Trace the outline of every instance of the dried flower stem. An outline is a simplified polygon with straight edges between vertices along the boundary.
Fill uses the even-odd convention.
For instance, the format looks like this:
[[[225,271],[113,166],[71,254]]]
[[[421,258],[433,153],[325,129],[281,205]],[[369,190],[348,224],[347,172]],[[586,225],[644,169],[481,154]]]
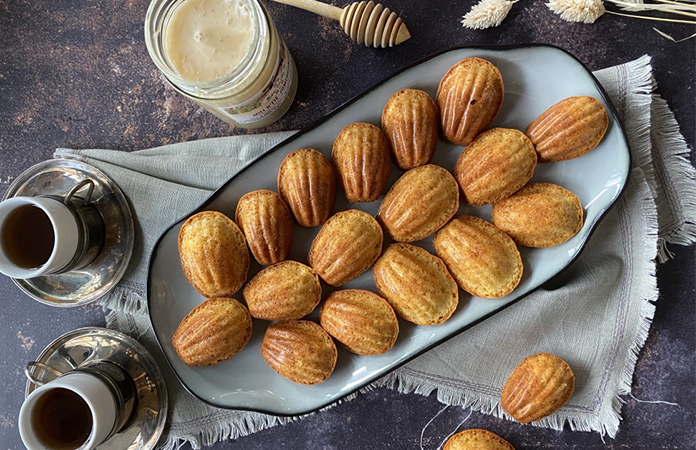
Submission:
[[[672,4],[677,6],[678,8],[686,10],[692,9],[696,9],[696,5],[689,4],[685,4],[682,2],[667,0],[654,0],[661,3]]]
[[[606,11],[607,13],[627,17],[636,18],[648,20],[660,21],[676,23],[692,24],[696,25],[696,21],[684,20],[677,19],[663,18],[648,16],[644,16],[632,14],[628,14],[611,11]]]
[[[678,10],[673,6],[667,5],[639,4],[617,0],[603,0],[616,5],[627,11],[659,11],[663,12],[683,15],[687,16],[696,17],[696,13]]]

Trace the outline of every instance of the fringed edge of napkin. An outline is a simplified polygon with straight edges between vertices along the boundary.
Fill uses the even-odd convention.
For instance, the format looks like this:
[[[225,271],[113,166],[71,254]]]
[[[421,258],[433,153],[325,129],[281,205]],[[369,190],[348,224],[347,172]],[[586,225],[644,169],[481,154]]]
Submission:
[[[696,195],[694,195],[694,186],[696,186],[696,170],[689,160],[691,151],[680,131],[678,124],[666,101],[657,94],[653,94],[651,111],[652,119],[652,125],[651,140],[653,148],[659,148],[659,155],[653,155],[658,164],[657,169],[662,172],[662,182],[668,182],[676,193],[685,219],[682,223],[670,224],[671,228],[661,230],[658,239],[658,262],[663,263],[670,259],[674,255],[668,248],[668,244],[672,244],[685,246],[696,242]],[[657,195],[657,205],[659,210],[667,200],[665,195]],[[668,174],[678,174],[667,179]]]

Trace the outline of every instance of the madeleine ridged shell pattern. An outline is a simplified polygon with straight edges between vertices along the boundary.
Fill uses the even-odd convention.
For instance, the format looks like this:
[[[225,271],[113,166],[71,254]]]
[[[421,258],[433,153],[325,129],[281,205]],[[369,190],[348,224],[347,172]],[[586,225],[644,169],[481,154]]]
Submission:
[[[567,98],[555,104],[545,111],[527,127],[526,133],[536,148],[540,162],[563,161],[581,156],[595,148],[601,141],[608,127],[608,118],[605,110],[597,99],[587,96],[577,96]]]
[[[407,170],[430,163],[436,148],[438,137],[439,112],[435,103],[427,93],[421,90],[413,89],[404,89],[391,96],[383,111],[381,121],[383,130],[391,147],[395,162],[400,169]]]
[[[265,334],[261,346],[261,355],[268,365],[280,375],[294,382],[307,385],[317,384],[327,379],[333,371],[337,360],[337,349],[330,335],[316,323],[304,320],[289,320],[270,325]]]
[[[467,58],[454,65],[445,75],[440,82],[436,97],[436,102],[440,112],[442,133],[446,140],[457,145],[468,145],[474,138],[491,124],[500,110],[504,96],[504,90],[502,77],[499,71],[491,62],[478,58]]]
[[[565,242],[578,233],[583,224],[583,210],[580,200],[570,191],[560,186],[549,183],[530,183],[512,196],[493,205],[491,216],[493,224],[509,235],[518,244],[530,247],[549,247]]]
[[[174,349],[185,364],[195,366],[210,366],[230,358],[239,352],[246,344],[251,336],[252,330],[252,322],[248,311],[244,305],[231,298],[212,298],[207,300],[190,312],[182,321],[173,335],[172,342]]]
[[[482,429],[468,429],[456,434],[448,439],[442,450],[514,450],[514,447],[504,439],[492,432]]]
[[[495,128],[479,135],[461,154],[455,166],[453,173],[462,190],[462,200],[466,205],[479,206],[497,202],[508,197],[525,185],[533,175],[537,159],[533,145],[524,133],[513,129]]]
[[[324,281],[333,286],[340,286],[357,277],[368,269],[381,254],[383,238],[382,230],[377,221],[369,214],[359,210],[348,210],[340,212],[329,218],[311,244],[308,256],[309,265],[317,272]]]
[[[553,354],[541,353],[525,358],[512,372],[503,389],[501,397],[501,405],[504,410],[520,423],[527,423],[539,420],[551,414],[563,406],[572,395],[574,388],[574,374],[568,363]]]
[[[243,292],[244,298],[248,305],[251,316],[255,318],[274,321],[292,319],[299,319],[312,312],[321,300],[321,284],[318,276],[313,269],[301,263],[294,261],[283,261],[258,272],[245,286]]]
[[[379,292],[389,303],[400,317],[406,320],[419,325],[433,325],[442,323],[449,319],[458,306],[458,287],[443,261],[426,250],[409,244],[391,244],[373,266],[373,272],[376,286]]]
[[[461,288],[475,296],[483,298],[498,298],[510,294],[519,283],[523,270],[521,257],[513,240],[492,224],[482,219],[471,216],[456,216],[434,236],[433,242],[437,253],[442,259]]]
[[[245,237],[237,225],[230,219],[222,213],[214,211],[203,211],[192,216],[182,225],[178,238],[178,248],[183,271],[190,284],[202,295],[206,297],[229,297],[238,291],[246,280],[250,262]]]
[[[351,352],[362,355],[370,355],[383,354],[393,347],[398,335],[399,330],[398,321],[392,308],[386,300],[370,291],[356,289],[352,290],[341,290],[333,292],[324,302],[321,313],[320,322],[323,328]]]
[[[303,227],[314,227],[324,223],[330,215],[334,205],[336,192],[336,179],[331,164],[323,154],[313,149],[299,149],[288,155],[281,164],[278,175],[278,190],[280,195],[290,208],[298,224]]]
[[[245,236],[251,252],[260,265],[270,265],[287,259],[292,246],[292,235],[293,225],[291,213],[288,207],[277,193],[267,190],[257,190],[244,195],[238,202],[235,215],[235,220]]]
[[[459,188],[456,181],[448,171],[441,167],[430,164],[412,169],[403,174],[392,186],[385,196],[379,210],[377,218],[383,225],[387,234],[397,242],[411,242],[423,239],[441,228],[456,212],[459,206]]]
[[[350,202],[371,202],[376,200],[380,197],[388,182],[391,162],[389,145],[382,131],[374,125],[365,123],[353,123],[342,130],[334,142],[332,153],[332,159],[338,175],[339,184]]]

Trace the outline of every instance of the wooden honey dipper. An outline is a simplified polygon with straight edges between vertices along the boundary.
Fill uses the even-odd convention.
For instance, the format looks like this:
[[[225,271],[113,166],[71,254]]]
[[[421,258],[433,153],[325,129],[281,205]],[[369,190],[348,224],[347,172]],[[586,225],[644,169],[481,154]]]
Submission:
[[[344,30],[351,38],[359,44],[385,48],[400,44],[410,38],[410,34],[405,24],[395,13],[378,3],[362,1],[352,3],[344,8],[334,6],[314,0],[272,0],[278,3],[290,5],[339,21]]]

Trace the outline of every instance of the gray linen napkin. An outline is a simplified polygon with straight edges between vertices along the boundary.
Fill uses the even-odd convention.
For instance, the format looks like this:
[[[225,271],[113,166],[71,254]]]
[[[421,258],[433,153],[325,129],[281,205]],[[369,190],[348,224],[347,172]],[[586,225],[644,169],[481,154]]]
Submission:
[[[658,294],[655,276],[655,260],[668,258],[667,243],[686,245],[696,240],[696,174],[687,159],[688,149],[665,102],[654,93],[649,57],[599,71],[595,74],[609,94],[625,124],[632,151],[634,166],[629,186],[617,204],[599,226],[580,257],[554,286],[541,290],[491,318],[421,356],[373,384],[426,395],[436,390],[440,402],[471,408],[504,417],[498,402],[503,384],[514,366],[526,356],[543,351],[555,354],[569,362],[576,375],[576,390],[566,406],[537,425],[561,429],[567,422],[572,429],[596,431],[614,437],[620,422],[621,396],[630,393],[632,375],[639,351],[646,339]],[[157,238],[166,227],[201,203],[215,189],[247,163],[293,133],[286,133],[222,138],[184,143],[130,153],[102,150],[57,149],[55,157],[79,159],[100,168],[119,184],[133,204],[137,225],[136,254],[123,282],[103,302],[109,326],[139,338],[160,360],[169,384],[171,408],[164,448],[173,449],[187,441],[195,448],[244,435],[290,420],[256,413],[215,409],[200,402],[182,389],[167,367],[156,345],[147,316],[144,296],[148,256]]]

